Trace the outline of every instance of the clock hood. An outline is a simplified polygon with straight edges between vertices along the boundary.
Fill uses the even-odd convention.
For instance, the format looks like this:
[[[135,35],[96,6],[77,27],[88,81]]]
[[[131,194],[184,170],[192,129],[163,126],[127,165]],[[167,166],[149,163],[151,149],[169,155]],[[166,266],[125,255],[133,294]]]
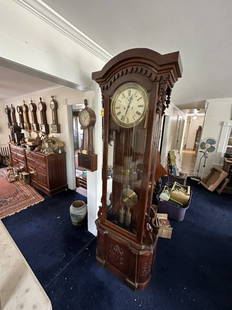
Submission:
[[[175,52],[162,55],[156,51],[146,48],[133,48],[135,49],[130,49],[123,52],[119,54],[114,57],[105,65],[101,71],[93,72],[92,75],[92,79],[101,84],[101,80],[105,79],[110,76],[111,72],[118,68],[123,68],[124,64],[128,64],[129,58],[132,64],[137,62],[142,63],[146,64],[154,68],[158,72],[165,68],[166,69],[173,69],[175,73],[176,79],[180,78],[182,75],[182,71],[183,71],[179,52]]]

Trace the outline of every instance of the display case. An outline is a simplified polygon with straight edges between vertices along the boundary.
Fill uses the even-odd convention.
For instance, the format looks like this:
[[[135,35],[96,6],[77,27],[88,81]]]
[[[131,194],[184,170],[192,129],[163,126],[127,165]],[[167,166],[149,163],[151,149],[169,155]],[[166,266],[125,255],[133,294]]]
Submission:
[[[124,52],[115,57],[107,63],[101,71],[93,73],[93,79],[100,85],[102,93],[104,113],[103,130],[104,143],[102,177],[103,184],[102,205],[99,210],[97,222],[98,233],[97,250],[97,260],[120,277],[130,286],[134,288],[143,288],[148,285],[150,279],[152,266],[156,251],[156,244],[158,236],[158,228],[154,224],[155,213],[151,209],[158,144],[160,135],[161,119],[165,109],[169,105],[171,90],[174,84],[181,75],[181,66],[178,52],[163,55],[148,49],[133,49]]]

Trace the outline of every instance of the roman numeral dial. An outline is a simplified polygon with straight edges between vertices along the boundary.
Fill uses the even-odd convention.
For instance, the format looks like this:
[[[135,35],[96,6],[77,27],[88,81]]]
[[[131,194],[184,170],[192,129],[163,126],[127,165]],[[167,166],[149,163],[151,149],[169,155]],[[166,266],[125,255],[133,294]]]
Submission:
[[[148,102],[148,97],[146,92],[141,86],[136,83],[126,83],[119,87],[116,91],[112,99],[111,108],[111,114],[114,121],[119,125],[123,127],[127,127],[128,128],[133,127],[140,123],[144,118],[147,110]]]

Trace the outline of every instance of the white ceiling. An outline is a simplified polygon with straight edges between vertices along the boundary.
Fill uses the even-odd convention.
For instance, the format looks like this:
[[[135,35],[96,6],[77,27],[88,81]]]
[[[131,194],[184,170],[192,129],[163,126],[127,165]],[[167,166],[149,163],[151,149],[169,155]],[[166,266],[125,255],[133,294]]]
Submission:
[[[32,92],[55,86],[56,84],[52,82],[48,81],[20,72],[7,68],[0,66],[0,100],[4,100],[22,95]]]
[[[162,54],[180,50],[184,70],[183,77],[175,86],[172,98],[177,105],[201,101],[209,98],[232,97],[232,14],[232,0],[179,0],[175,1],[165,0],[116,0],[99,0],[95,1],[85,0],[44,0],[47,4],[92,39],[113,55],[130,48],[139,47],[145,47],[153,49]]]

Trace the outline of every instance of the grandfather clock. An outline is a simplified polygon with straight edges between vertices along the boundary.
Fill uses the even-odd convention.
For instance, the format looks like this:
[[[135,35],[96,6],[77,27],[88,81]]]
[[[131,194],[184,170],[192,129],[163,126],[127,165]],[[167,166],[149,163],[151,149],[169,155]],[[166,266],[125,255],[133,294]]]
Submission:
[[[157,159],[157,151],[160,133],[160,125],[162,116],[170,101],[171,90],[174,84],[181,75],[182,70],[180,61],[179,52],[162,55],[150,49],[137,48],[126,51],[113,58],[105,65],[101,71],[92,73],[92,77],[100,86],[102,93],[102,101],[104,110],[103,137],[104,141],[102,179],[103,183],[102,196],[102,205],[99,210],[96,223],[98,231],[97,248],[96,256],[98,261],[104,266],[109,269],[133,288],[143,288],[148,285],[151,275],[152,266],[156,252],[156,244],[158,237],[158,230],[155,219],[156,215],[152,207],[152,197],[154,185],[154,176]]]

